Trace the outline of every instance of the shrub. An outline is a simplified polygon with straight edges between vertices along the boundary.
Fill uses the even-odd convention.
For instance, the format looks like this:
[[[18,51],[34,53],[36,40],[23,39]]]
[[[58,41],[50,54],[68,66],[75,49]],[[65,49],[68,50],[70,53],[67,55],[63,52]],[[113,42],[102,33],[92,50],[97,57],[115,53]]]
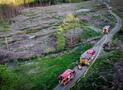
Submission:
[[[58,52],[59,50],[63,50],[65,46],[65,41],[64,32],[64,28],[61,26],[59,26],[58,29],[56,37],[57,37],[57,48]]]
[[[63,23],[58,27],[57,36],[56,34],[57,40],[57,47],[58,51],[61,50],[63,50],[65,46],[65,40],[64,33],[68,31],[69,30],[75,29],[75,27],[79,27],[80,26],[79,21],[79,17],[78,19],[75,15],[71,14],[70,14],[66,15],[66,16],[63,21]]]
[[[65,30],[69,30],[75,28],[75,27],[79,27],[80,23],[79,25],[79,18],[72,14],[68,14],[68,16],[67,14],[63,21],[63,27]]]
[[[122,34],[123,32],[123,26],[119,32],[120,33]]]
[[[17,78],[16,74],[9,71],[6,66],[2,65],[0,65],[0,90],[13,90],[15,88],[16,84]]]

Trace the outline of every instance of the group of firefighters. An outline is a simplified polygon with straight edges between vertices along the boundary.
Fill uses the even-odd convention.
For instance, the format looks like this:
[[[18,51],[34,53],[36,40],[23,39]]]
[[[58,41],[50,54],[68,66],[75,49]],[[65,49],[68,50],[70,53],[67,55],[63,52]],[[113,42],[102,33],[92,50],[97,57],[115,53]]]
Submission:
[[[96,54],[96,50],[95,50],[92,48],[83,53],[80,57],[80,61],[78,65],[78,69],[81,70],[83,66],[89,66],[92,61],[94,58]],[[59,78],[59,83],[65,85],[68,83],[70,83],[68,82],[74,78],[76,73],[75,72],[74,70],[69,69],[68,68],[65,72],[60,75],[59,74],[58,80]],[[110,30],[110,28],[109,30],[110,26],[105,26],[103,29],[103,33],[106,34],[108,34]]]

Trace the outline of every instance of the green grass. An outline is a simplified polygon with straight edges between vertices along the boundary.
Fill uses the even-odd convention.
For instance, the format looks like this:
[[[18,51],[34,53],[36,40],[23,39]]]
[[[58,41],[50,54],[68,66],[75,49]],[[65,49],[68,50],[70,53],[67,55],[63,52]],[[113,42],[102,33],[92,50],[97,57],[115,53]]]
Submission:
[[[16,83],[17,77],[15,73],[13,73],[9,70],[8,69],[5,65],[0,65],[0,90],[13,90],[15,85],[16,85]]]
[[[6,21],[0,21],[0,33],[3,33],[5,35],[6,34],[7,36],[8,33],[10,24]],[[0,38],[0,47],[4,47],[5,45],[5,38]]]
[[[30,9],[27,9],[29,10],[22,13],[20,14],[28,17],[30,17],[32,20],[35,15],[35,13],[36,9],[35,11]]]
[[[58,82],[57,78],[59,74],[63,72],[65,70],[69,68],[73,68],[76,64],[76,61],[79,61],[79,58],[81,54],[80,47],[81,49],[81,46],[77,48],[73,51],[69,53],[69,52],[61,56],[51,57],[45,56],[47,57],[39,58],[41,57],[32,58],[34,59],[30,61],[30,64],[25,63],[27,64],[21,63],[23,64],[18,64],[14,67],[12,71],[16,73],[18,77],[18,82],[16,88],[18,90],[51,90],[56,86]],[[83,50],[82,50],[83,52],[92,46],[88,44],[83,46]]]
[[[0,32],[5,32],[9,31],[9,23],[7,21],[1,22],[0,20]]]
[[[81,35],[82,41],[83,39],[86,40],[88,39],[96,36],[100,36],[102,34],[99,32],[97,32],[87,27],[84,27],[83,30],[83,34]]]

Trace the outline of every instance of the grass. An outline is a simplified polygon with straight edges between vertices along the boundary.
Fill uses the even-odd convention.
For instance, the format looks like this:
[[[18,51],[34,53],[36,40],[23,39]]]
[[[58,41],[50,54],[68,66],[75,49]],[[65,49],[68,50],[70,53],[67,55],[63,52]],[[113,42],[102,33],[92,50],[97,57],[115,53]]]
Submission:
[[[6,21],[0,21],[0,32],[5,32],[9,31],[9,23]]]
[[[92,2],[88,1],[84,1],[84,0],[83,1],[81,0],[81,1],[77,7],[76,6],[76,10],[77,10],[84,8],[88,8],[86,7],[91,8],[93,6]],[[94,2],[94,4],[95,4],[95,3]]]
[[[35,14],[34,10],[28,9],[28,11],[24,11],[23,13],[20,13],[25,16],[30,17],[32,20],[33,18],[32,17],[36,16],[35,15]]]
[[[115,51],[110,53],[105,53],[107,54],[101,57],[95,62],[86,75],[86,76],[81,79],[80,82],[79,82],[71,89],[74,90],[107,90],[111,89],[114,76],[113,76],[115,71],[114,70],[114,64],[119,61],[120,61],[120,58],[123,58],[122,55],[123,57],[123,52],[118,50],[119,51]]]
[[[1,81],[0,86],[0,90],[13,90],[15,85],[16,85],[16,80],[17,80],[16,76],[17,75],[8,70],[6,66],[5,65],[1,65],[0,63],[0,83]]]
[[[72,68],[76,65],[76,61],[78,61],[81,53],[80,48],[79,46],[75,51],[69,53],[69,52],[61,56],[49,57],[47,56],[42,58],[38,57],[34,58],[28,63],[17,64],[13,69],[12,71],[16,73],[18,77],[18,82],[16,88],[18,90],[23,90],[21,89],[26,90],[51,90],[57,85],[58,81],[57,79],[58,75],[68,68]],[[88,45],[88,44],[83,46],[83,50],[82,50],[83,52],[92,46]]]
[[[23,30],[23,33],[29,34],[39,32],[43,29],[46,29],[50,27],[53,27],[53,29],[56,29],[59,24],[60,23],[54,23],[56,24],[52,23],[50,25],[46,25],[46,26],[35,29],[30,29],[32,28],[27,27],[21,30]]]
[[[3,35],[7,35],[8,33],[10,24],[6,21],[0,21],[0,33],[2,34],[3,32]],[[0,47],[4,47],[5,45],[5,38],[0,38],[1,42],[0,40]]]
[[[29,34],[38,32],[42,29],[31,29],[27,28],[23,30],[24,33]]]
[[[98,36],[102,35],[101,34],[100,32],[97,32],[87,27],[82,28],[84,29],[83,32],[82,36],[81,34],[82,41],[83,39],[86,40],[93,37]]]

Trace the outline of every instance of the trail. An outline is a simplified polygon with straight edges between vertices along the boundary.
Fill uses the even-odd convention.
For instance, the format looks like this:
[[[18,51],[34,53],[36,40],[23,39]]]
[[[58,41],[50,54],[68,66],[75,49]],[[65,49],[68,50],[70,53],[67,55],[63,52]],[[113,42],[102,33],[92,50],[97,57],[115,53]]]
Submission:
[[[82,76],[85,76],[89,69],[93,64],[99,56],[102,51],[103,44],[112,40],[113,35],[119,31],[122,25],[122,22],[120,17],[118,16],[113,12],[111,11],[113,10],[109,10],[107,11],[111,14],[116,18],[117,22],[116,22],[115,26],[108,35],[104,35],[93,47],[93,49],[97,50],[96,51],[96,55],[92,62],[91,61],[91,65],[88,67],[84,66],[82,70],[78,70],[77,66],[72,70],[75,70],[76,74],[75,78],[65,86],[61,86],[59,83],[54,89],[55,90],[70,90],[70,88],[74,86],[77,81],[79,81]],[[106,3],[104,3],[107,7],[109,9],[110,6]]]

